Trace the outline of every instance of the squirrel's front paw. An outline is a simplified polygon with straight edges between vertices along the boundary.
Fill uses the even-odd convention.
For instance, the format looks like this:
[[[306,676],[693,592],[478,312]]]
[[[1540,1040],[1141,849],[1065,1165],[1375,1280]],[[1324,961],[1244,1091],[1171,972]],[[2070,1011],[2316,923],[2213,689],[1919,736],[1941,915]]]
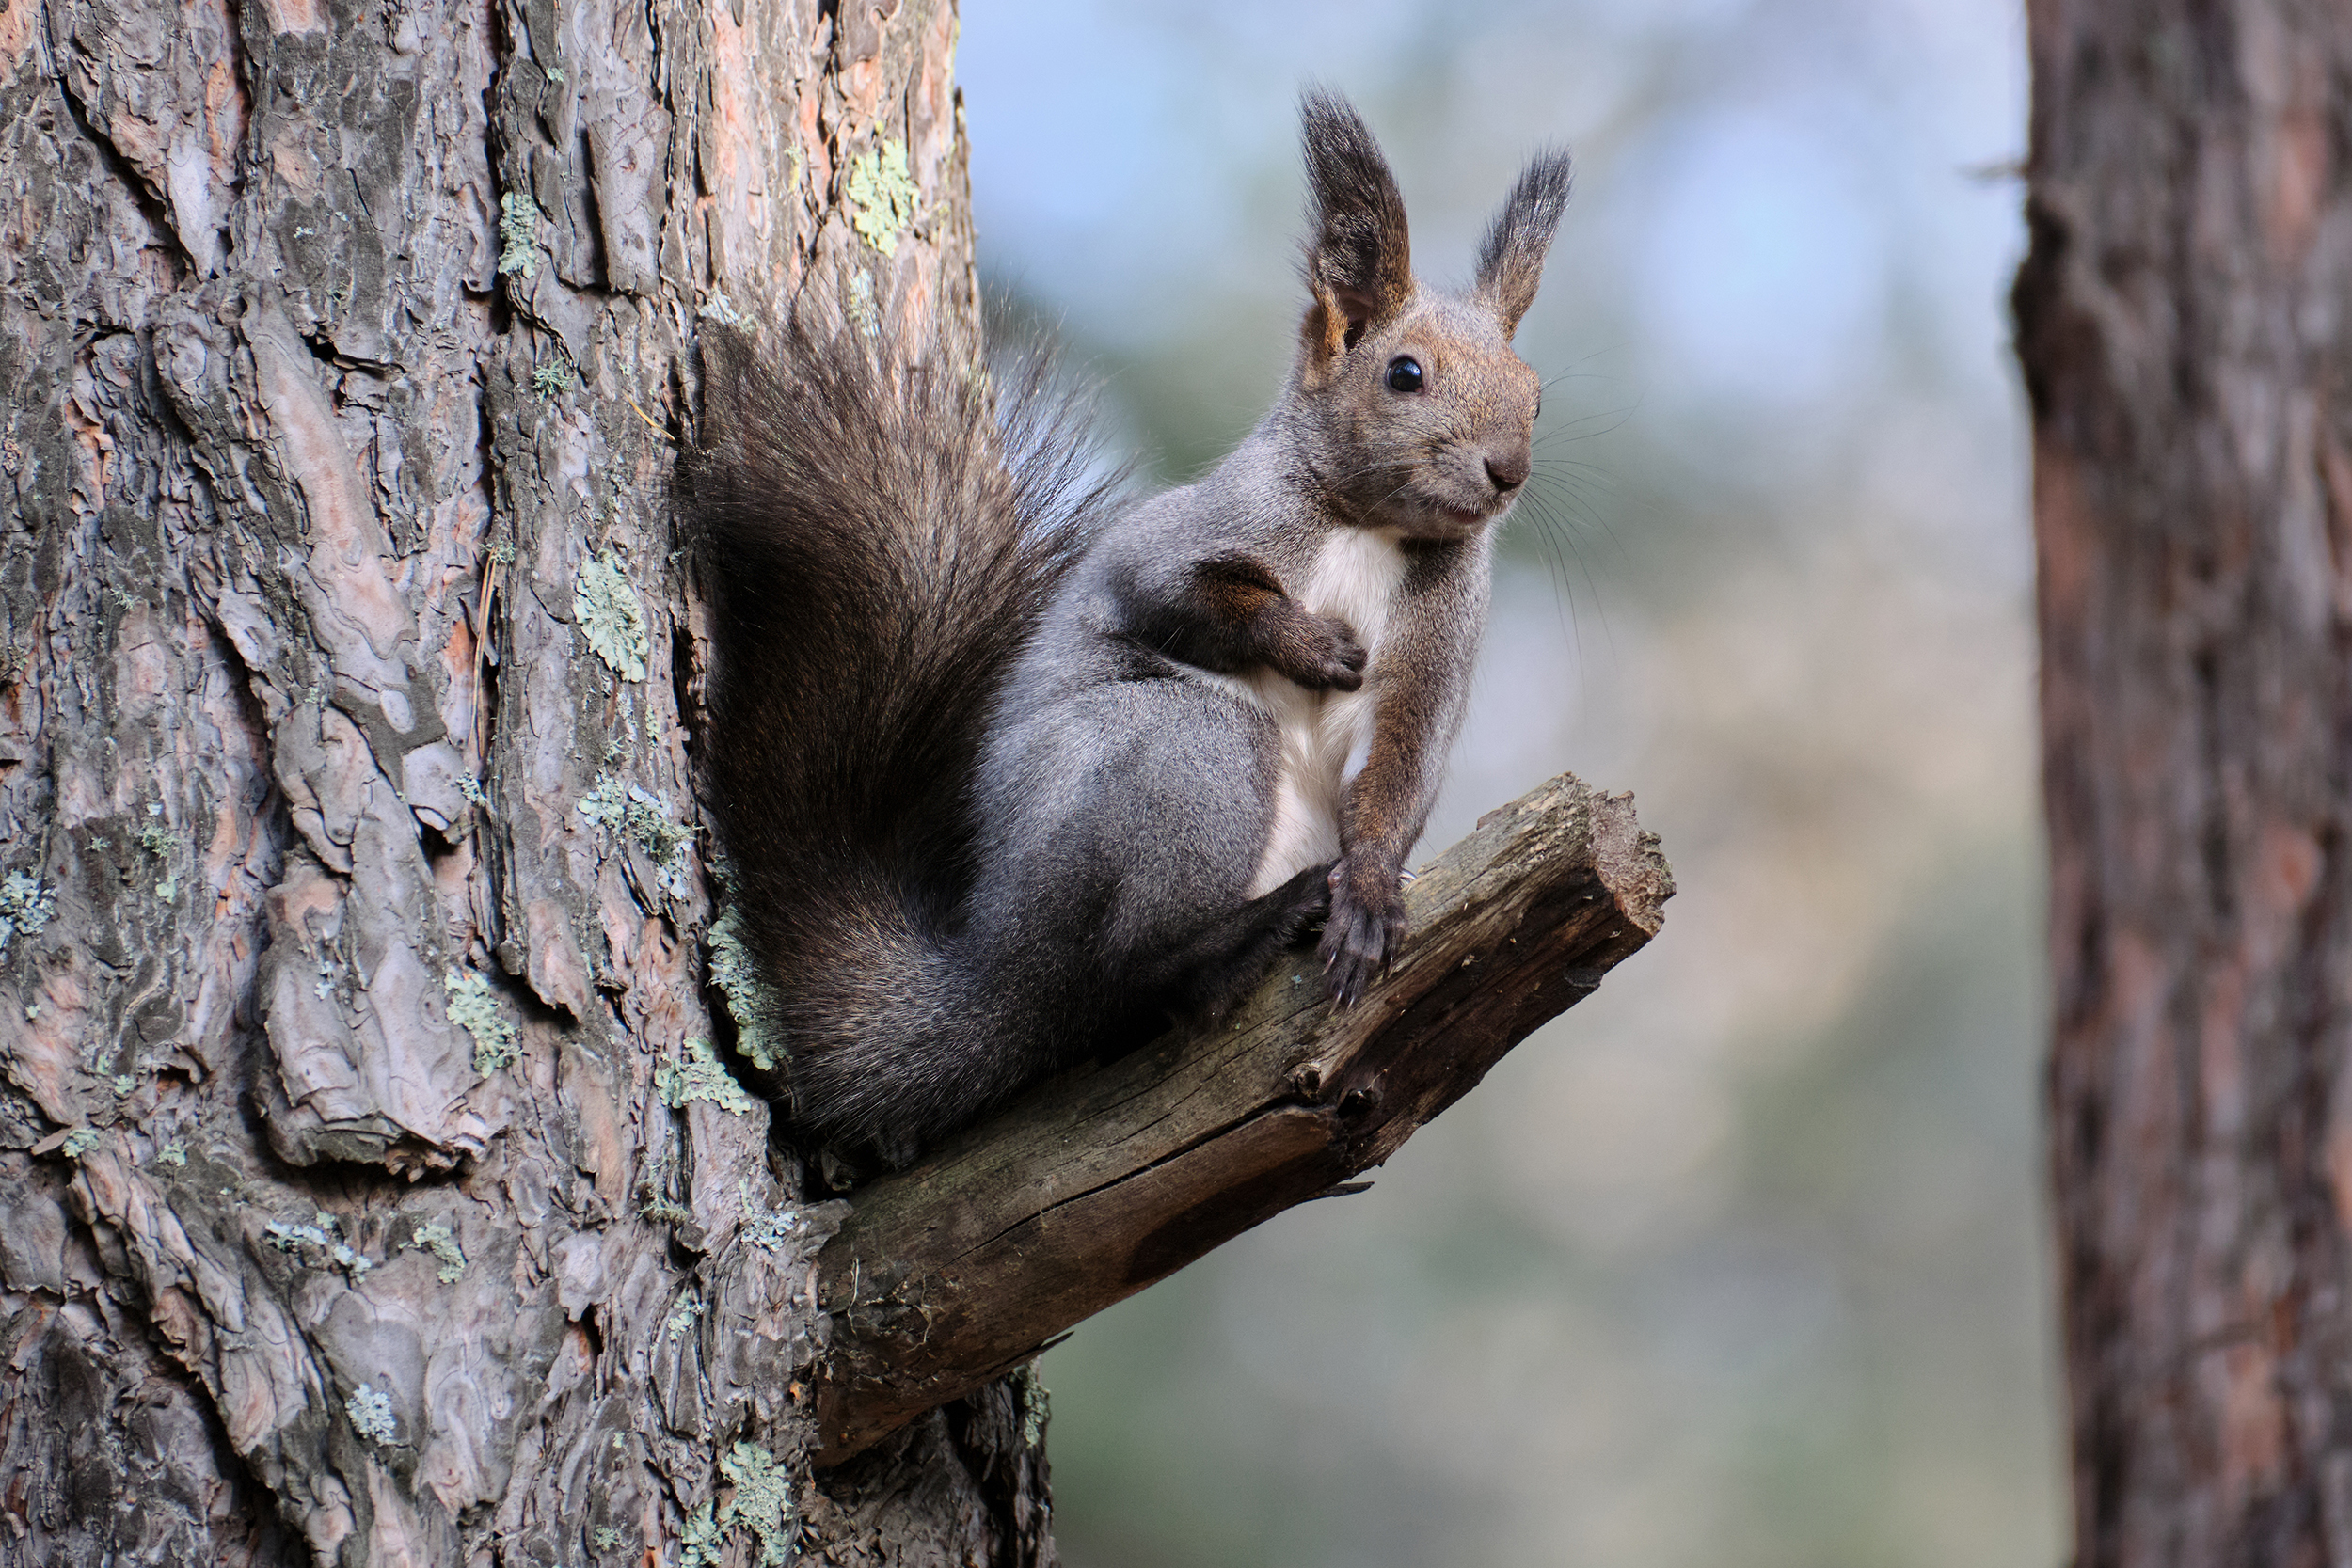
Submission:
[[[1273,663],[1280,673],[1310,689],[1357,690],[1361,688],[1368,654],[1344,620],[1301,611]]]
[[[1354,1005],[1392,963],[1406,928],[1396,876],[1343,859],[1329,872],[1331,904],[1318,953],[1324,966],[1327,990],[1341,1006]]]

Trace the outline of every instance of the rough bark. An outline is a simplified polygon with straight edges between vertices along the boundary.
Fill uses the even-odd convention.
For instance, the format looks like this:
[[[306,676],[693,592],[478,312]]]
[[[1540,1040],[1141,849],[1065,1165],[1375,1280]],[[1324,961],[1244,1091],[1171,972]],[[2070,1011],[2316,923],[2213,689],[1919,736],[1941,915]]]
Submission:
[[[1604,973],[1656,934],[1673,882],[1654,837],[1638,830],[1629,797],[1608,798],[1565,776],[1497,812],[1426,869],[1406,893],[1413,936],[1393,971],[1359,1005],[1341,1011],[1327,1004],[1310,953],[1295,954],[1223,1028],[1176,1036],[1095,1070],[1069,1074],[913,1169],[863,1191],[818,1260],[819,1297],[834,1329],[818,1386],[820,1465],[850,1456],[923,1411],[994,1379],[1070,1327],[1284,1209],[1318,1196],[1391,1156],[1414,1132],[1470,1089],[1515,1043],[1597,987]]]
[[[704,939],[712,911],[687,771],[694,642],[662,489],[696,316],[769,316],[810,273],[854,277],[858,309],[975,311],[951,0],[773,7],[320,0],[11,0],[0,12],[0,1558],[29,1563],[606,1563],[755,1559],[791,1528],[818,1562],[1044,1561],[1042,1456],[1004,1387],[933,1418],[829,1492],[811,1485],[795,1386],[820,1338],[808,1257],[823,1239],[754,1105],[709,1073]],[[769,1465],[781,1465],[802,1518],[761,1533]]]
[[[2352,1187],[2352,12],[2331,0],[2038,0],[2031,8],[2030,253],[2016,285],[2019,346],[2032,403],[2055,1009],[2049,1126],[2063,1288],[2079,1564],[2352,1563],[2352,1314],[2345,1229]]]

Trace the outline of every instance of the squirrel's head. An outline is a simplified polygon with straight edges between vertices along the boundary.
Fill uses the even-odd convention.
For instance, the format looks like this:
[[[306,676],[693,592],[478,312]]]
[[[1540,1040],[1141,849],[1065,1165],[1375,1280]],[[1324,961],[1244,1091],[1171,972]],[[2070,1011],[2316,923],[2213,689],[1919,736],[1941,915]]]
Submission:
[[[1340,98],[1311,90],[1302,100],[1302,132],[1312,202],[1303,268],[1311,297],[1301,329],[1292,412],[1305,422],[1317,480],[1344,514],[1365,526],[1398,526],[1408,538],[1470,538],[1509,508],[1531,471],[1533,428],[1542,393],[1539,378],[1511,348],[1512,334],[1538,289],[1543,262],[1568,196],[1571,165],[1565,151],[1545,150],[1528,164],[1485,235],[1473,286],[1461,295],[1422,289],[1412,273],[1406,211],[1391,170],[1361,119]]]

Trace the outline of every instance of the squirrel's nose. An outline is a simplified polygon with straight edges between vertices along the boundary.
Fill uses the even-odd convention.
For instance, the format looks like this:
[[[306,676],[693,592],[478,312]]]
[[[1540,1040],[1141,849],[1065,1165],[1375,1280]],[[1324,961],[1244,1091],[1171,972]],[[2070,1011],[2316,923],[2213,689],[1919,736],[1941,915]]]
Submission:
[[[1526,453],[1515,453],[1503,457],[1488,456],[1485,459],[1486,471],[1490,481],[1498,491],[1506,494],[1514,490],[1526,480],[1529,470],[1529,459]]]

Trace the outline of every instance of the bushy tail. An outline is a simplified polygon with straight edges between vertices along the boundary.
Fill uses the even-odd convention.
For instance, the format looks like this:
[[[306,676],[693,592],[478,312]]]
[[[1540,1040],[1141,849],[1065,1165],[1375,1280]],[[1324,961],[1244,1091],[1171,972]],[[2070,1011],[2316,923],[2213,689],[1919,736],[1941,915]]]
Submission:
[[[951,940],[972,873],[971,777],[1002,682],[1113,492],[1092,467],[1084,422],[1039,358],[988,374],[861,330],[796,321],[763,344],[707,325],[702,337],[703,410],[697,442],[679,463],[679,498],[700,548],[714,612],[714,671],[707,774],[748,944],[769,993],[766,1027],[787,1044],[796,1120],[828,1139],[902,1151],[968,1118],[1010,1089],[988,1036],[997,1007],[957,965]]]

